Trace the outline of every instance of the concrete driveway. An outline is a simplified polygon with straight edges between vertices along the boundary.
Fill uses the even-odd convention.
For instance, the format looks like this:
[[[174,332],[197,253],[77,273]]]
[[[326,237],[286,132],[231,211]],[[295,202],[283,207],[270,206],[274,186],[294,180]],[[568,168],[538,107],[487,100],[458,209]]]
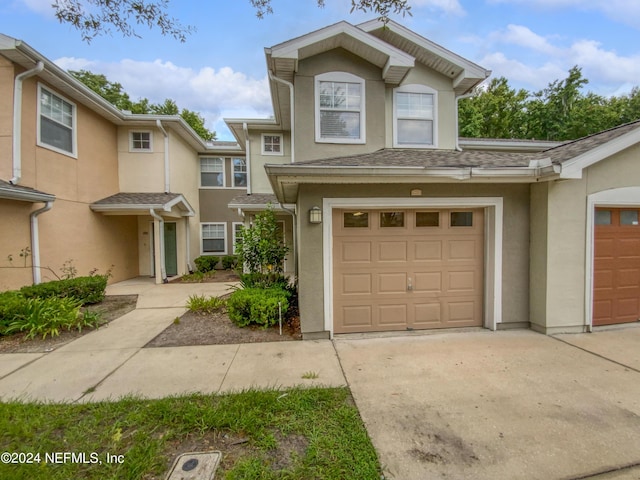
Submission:
[[[574,479],[591,478],[623,480],[640,478],[640,327],[634,327],[590,334],[549,337],[525,330],[498,332],[479,331],[403,337],[365,339],[339,338],[334,341],[346,377],[385,471],[386,478],[401,479]]]

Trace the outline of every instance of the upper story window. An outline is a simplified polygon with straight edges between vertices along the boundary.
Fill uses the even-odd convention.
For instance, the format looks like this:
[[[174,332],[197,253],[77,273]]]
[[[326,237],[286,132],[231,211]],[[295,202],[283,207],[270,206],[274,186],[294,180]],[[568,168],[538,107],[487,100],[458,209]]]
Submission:
[[[282,134],[262,134],[262,155],[283,155]]]
[[[316,141],[330,143],[364,143],[366,138],[365,133],[365,83],[364,79],[345,72],[330,72],[315,77],[315,100],[316,110],[315,127]]]
[[[200,187],[225,187],[224,158],[204,158],[200,158]]]
[[[232,158],[233,168],[233,187],[247,187],[247,173],[246,162],[244,158]]]
[[[405,85],[394,90],[394,130],[393,135],[395,147],[436,147],[436,119],[437,95],[435,90],[423,85]]]
[[[137,151],[150,152],[152,151],[152,133],[149,131],[130,131],[130,151],[135,152]]]
[[[76,106],[48,90],[43,85],[38,85],[39,97],[38,110],[38,145],[46,147],[67,154],[76,155]]]

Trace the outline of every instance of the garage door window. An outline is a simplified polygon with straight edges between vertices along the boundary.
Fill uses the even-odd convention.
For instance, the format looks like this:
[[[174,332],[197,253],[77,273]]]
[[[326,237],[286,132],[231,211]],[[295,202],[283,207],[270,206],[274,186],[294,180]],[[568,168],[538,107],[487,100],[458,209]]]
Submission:
[[[473,212],[451,212],[450,225],[452,227],[469,227],[473,226]]]
[[[620,214],[620,221],[621,225],[638,225],[638,210],[623,210]]]
[[[595,224],[598,225],[611,225],[612,221],[611,220],[611,210],[604,210],[598,209],[595,213]]]
[[[440,216],[439,212],[416,212],[416,227],[439,227],[440,221]]]
[[[380,226],[384,228],[404,227],[404,212],[380,212]]]
[[[369,217],[367,212],[345,212],[343,216],[343,226],[346,228],[368,228],[369,224]]]

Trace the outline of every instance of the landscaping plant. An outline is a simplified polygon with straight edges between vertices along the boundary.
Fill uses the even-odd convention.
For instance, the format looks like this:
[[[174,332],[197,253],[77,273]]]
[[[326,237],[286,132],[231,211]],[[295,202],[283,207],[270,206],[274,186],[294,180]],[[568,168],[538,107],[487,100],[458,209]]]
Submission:
[[[208,272],[213,271],[220,260],[220,258],[215,256],[210,256],[205,255],[197,257],[194,261],[198,271],[204,273]]]
[[[251,226],[241,228],[240,239],[235,246],[239,264],[244,266],[251,273],[271,274],[276,273],[283,274],[284,260],[290,248],[285,244],[278,226],[275,214],[270,206],[266,211],[257,214]]]
[[[202,314],[211,314],[221,309],[226,305],[226,301],[221,298],[212,296],[208,297],[204,295],[192,295],[188,297],[187,308],[191,311]]]
[[[284,317],[289,307],[289,302],[290,294],[285,290],[275,287],[269,288],[247,288],[235,291],[230,297],[228,301],[228,308],[229,318],[237,325],[242,327],[254,324],[267,328],[277,323],[281,312]]]

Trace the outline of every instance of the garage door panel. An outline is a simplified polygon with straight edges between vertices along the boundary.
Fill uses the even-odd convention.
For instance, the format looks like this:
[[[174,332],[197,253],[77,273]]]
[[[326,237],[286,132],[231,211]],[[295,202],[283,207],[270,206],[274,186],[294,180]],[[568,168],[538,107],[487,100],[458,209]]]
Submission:
[[[447,293],[470,293],[477,291],[478,287],[476,277],[477,276],[475,271],[471,270],[472,271],[458,271],[448,272]]]
[[[369,305],[356,305],[352,306],[345,306],[341,308],[344,327],[348,329],[358,328],[359,329],[368,328],[373,325],[372,316],[372,307]]]
[[[342,247],[339,253],[339,257],[343,263],[370,263],[372,259],[371,256],[371,241],[351,241],[342,243]]]
[[[478,249],[477,241],[473,239],[468,240],[452,240],[448,242],[449,258],[451,260],[467,260],[474,261],[477,259]]]
[[[462,300],[452,301],[448,302],[448,324],[462,324],[470,326],[474,324],[474,319],[476,318],[477,310],[477,301],[472,299],[466,301]]]
[[[415,273],[413,277],[413,291],[416,296],[423,293],[438,293],[444,291],[442,276],[442,272],[438,271],[433,272],[425,272]]]
[[[422,303],[416,302],[414,305],[415,328],[433,328],[441,324],[441,306],[440,301],[429,303]]]
[[[342,277],[342,294],[347,295],[362,294],[369,295],[373,293],[372,288],[372,278],[371,274],[365,273],[358,274],[344,274]]]
[[[609,269],[599,269],[594,277],[594,289],[609,289],[613,288],[614,282],[614,274],[613,270]]]
[[[636,268],[626,268],[618,270],[617,283],[620,288],[630,287],[635,289],[638,284],[640,284],[640,269]]]
[[[618,257],[623,258],[639,258],[640,254],[640,239],[630,238],[621,238],[616,242],[615,246],[618,253]]]
[[[616,251],[614,239],[610,238],[603,238],[595,240],[595,249],[598,253],[598,257],[601,259],[613,259],[615,251]]]
[[[382,273],[378,275],[378,294],[404,294],[407,289],[407,273]]]
[[[380,241],[378,244],[378,262],[406,262],[408,258],[407,255],[407,241]]]
[[[618,300],[617,305],[617,314],[626,317],[630,317],[632,322],[638,320],[639,303],[638,298],[630,297],[631,298],[622,299]]]
[[[441,261],[443,258],[443,248],[441,240],[425,241],[418,240],[413,242],[414,248],[414,259],[417,261]]]
[[[407,304],[391,304],[387,305],[380,305],[378,309],[379,323],[380,327],[387,327],[391,326],[398,327],[398,326],[403,327],[408,323]]]

